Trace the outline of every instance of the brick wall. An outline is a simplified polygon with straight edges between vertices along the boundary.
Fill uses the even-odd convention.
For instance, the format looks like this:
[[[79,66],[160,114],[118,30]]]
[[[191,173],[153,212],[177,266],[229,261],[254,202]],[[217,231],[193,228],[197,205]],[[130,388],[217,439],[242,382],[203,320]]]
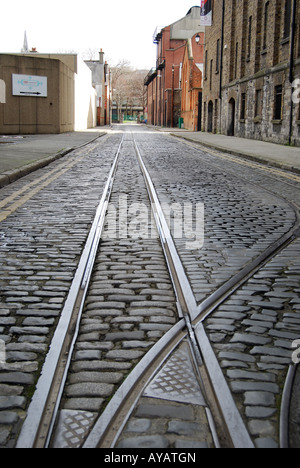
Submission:
[[[202,73],[198,66],[199,64],[203,64],[203,52],[204,34],[200,33],[200,40],[199,44],[196,43],[195,36],[187,41],[185,51],[182,69],[182,93],[181,112],[181,116],[184,120],[184,128],[193,131],[198,131],[198,110],[199,95],[202,91]]]
[[[205,66],[203,92],[203,130],[285,144],[289,142],[300,146],[299,104],[291,102],[292,86],[290,80],[291,46],[291,25],[289,13],[294,0],[224,0],[213,3],[213,25],[206,28]],[[293,79],[300,78],[300,0],[296,0],[295,42],[293,52]],[[222,45],[222,23],[224,32]],[[223,5],[225,5],[223,22]],[[223,67],[220,66],[223,59]]]

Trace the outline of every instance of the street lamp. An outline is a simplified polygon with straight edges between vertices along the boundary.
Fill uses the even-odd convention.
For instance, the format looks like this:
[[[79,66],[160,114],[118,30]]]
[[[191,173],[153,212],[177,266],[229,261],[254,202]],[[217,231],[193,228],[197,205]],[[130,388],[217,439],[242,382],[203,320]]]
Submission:
[[[196,44],[199,45],[200,41],[200,36],[198,33],[195,38]]]

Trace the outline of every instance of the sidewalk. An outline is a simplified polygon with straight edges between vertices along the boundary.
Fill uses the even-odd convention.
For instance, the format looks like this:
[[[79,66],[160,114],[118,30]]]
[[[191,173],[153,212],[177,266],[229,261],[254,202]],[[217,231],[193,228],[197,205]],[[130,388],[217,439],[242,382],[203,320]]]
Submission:
[[[300,147],[292,147],[261,141],[234,137],[230,137],[223,135],[201,132],[191,132],[186,130],[168,129],[159,128],[158,130],[167,132],[174,136],[214,149],[218,150],[259,162],[290,171],[300,173]]]
[[[105,127],[99,128],[85,131],[50,135],[0,136],[0,188],[37,169],[43,167],[73,150],[88,143],[105,134]],[[300,147],[291,147],[260,141],[202,132],[193,132],[170,128],[150,127],[159,131],[169,133],[174,136],[210,148],[219,150],[276,167],[294,172],[300,173]]]
[[[0,188],[3,187],[35,170],[45,166],[55,160],[60,158],[71,151],[79,147],[83,146],[105,134],[104,130],[98,128],[80,132],[73,132],[61,134],[37,135],[15,135],[6,136],[0,135]]]

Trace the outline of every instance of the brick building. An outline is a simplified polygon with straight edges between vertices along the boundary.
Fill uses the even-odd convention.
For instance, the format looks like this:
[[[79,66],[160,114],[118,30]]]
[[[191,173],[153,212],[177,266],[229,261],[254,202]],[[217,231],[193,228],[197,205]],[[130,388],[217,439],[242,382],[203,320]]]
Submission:
[[[300,146],[300,120],[299,99],[293,98],[293,81],[300,77],[300,0],[221,0],[213,1],[212,26],[206,28],[206,42],[204,58],[203,106],[202,130],[255,139]]]
[[[181,113],[181,92],[182,66],[185,50],[186,40],[201,31],[203,32],[204,28],[200,26],[200,7],[192,7],[184,18],[166,27],[157,29],[154,35],[154,42],[157,46],[157,59],[156,66],[152,68],[145,79],[145,86],[147,86],[147,119],[149,124],[156,125],[161,125],[171,127],[177,126]]]
[[[193,131],[201,131],[202,103],[202,87],[203,65],[204,33],[201,33],[186,41],[185,51],[183,60],[182,71],[182,88],[181,111],[181,116],[184,121],[184,128]]]

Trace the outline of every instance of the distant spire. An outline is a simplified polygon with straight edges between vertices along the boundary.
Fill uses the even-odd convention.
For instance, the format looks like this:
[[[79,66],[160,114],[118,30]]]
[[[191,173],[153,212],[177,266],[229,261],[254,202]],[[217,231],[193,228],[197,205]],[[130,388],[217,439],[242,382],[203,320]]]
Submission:
[[[24,35],[24,37],[23,48],[21,49],[21,53],[29,53],[28,43],[27,38],[27,34],[25,30]]]

